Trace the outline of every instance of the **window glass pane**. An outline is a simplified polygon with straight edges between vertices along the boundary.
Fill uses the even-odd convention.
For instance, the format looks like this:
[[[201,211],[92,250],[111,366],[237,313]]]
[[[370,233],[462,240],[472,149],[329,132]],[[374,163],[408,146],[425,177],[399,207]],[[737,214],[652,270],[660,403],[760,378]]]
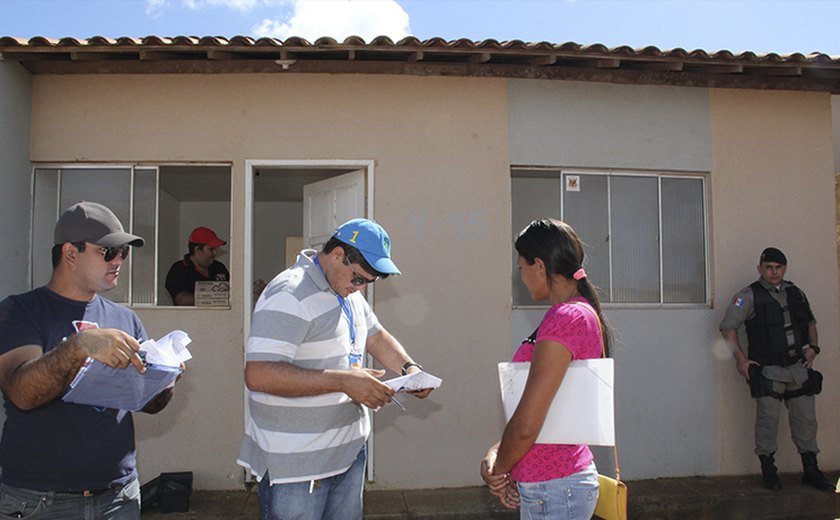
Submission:
[[[511,178],[512,202],[512,244],[518,234],[532,221],[539,218],[560,218],[560,179],[555,176],[550,177],[541,176],[539,177],[515,177]],[[536,303],[531,298],[520,278],[519,271],[516,267],[517,255],[515,249],[513,249],[512,289],[513,305],[532,305]]]
[[[130,209],[131,205],[130,192],[130,176],[131,170],[127,168],[115,168],[111,169],[62,169],[60,176],[60,205],[61,211],[82,200],[100,203],[111,209],[126,229],[130,229]],[[102,293],[102,296],[119,303],[128,303],[128,290],[131,256],[122,264],[119,283],[115,289]]]
[[[132,248],[132,304],[155,304],[156,285],[155,274],[156,244],[155,220],[157,213],[157,170],[148,168],[136,168],[134,172],[134,204],[133,233],[144,238],[145,242],[143,248]]]
[[[610,260],[608,194],[608,176],[602,175],[564,174],[563,179],[563,219],[574,228],[579,237],[584,243],[586,257],[584,265],[590,281],[600,289],[602,301],[606,302],[610,301],[610,276],[609,272]]]
[[[658,182],[656,177],[612,176],[610,182],[612,260],[613,277],[612,302],[660,302],[659,255]]]
[[[699,177],[684,177],[649,174],[623,174],[604,172],[579,173],[543,170],[512,170],[512,231],[514,236],[534,218],[559,216],[574,228],[584,244],[586,256],[584,266],[591,281],[599,290],[603,302],[624,303],[678,303],[701,304],[707,302],[705,203],[704,179]],[[535,305],[520,282],[518,272],[514,272],[512,290],[514,306]]]
[[[661,182],[662,196],[662,241],[664,302],[669,303],[706,303],[705,247],[703,189],[702,179],[679,178],[663,178]]]
[[[32,287],[34,288],[46,285],[49,281],[52,273],[51,252],[54,241],[54,227],[59,215],[59,201],[58,196],[59,170],[55,169],[35,169],[33,212],[32,247]]]

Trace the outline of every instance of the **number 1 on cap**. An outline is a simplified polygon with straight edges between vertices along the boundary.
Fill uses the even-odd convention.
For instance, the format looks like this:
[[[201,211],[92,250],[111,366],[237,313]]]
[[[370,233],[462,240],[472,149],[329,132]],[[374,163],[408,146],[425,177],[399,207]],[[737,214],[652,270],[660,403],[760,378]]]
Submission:
[[[354,231],[352,236],[349,240],[350,242],[355,243],[356,241],[356,237],[358,236],[359,232],[357,229],[356,231]]]

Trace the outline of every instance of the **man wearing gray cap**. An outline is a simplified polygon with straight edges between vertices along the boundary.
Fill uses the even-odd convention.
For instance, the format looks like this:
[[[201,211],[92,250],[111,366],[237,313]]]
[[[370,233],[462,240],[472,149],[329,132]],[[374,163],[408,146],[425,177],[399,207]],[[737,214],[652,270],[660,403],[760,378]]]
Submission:
[[[237,462],[258,478],[262,520],[362,520],[363,512],[362,499],[366,456],[365,443],[370,432],[369,408],[376,409],[395,401],[394,390],[378,379],[386,372],[364,367],[368,353],[386,368],[407,375],[422,370],[380,322],[359,290],[400,271],[391,259],[391,241],[383,228],[369,219],[354,219],[342,224],[320,252],[312,249],[302,250],[295,265],[275,277],[267,286],[256,305],[247,346],[245,375],[250,413]],[[429,395],[430,388],[414,392],[420,399]]]
[[[65,210],[56,224],[52,252],[53,273],[47,285],[0,301],[0,388],[4,393],[7,418],[0,447],[0,517],[25,518],[38,512],[38,519],[80,518],[140,519],[140,500],[132,415],[128,412],[64,402],[61,397],[88,356],[116,368],[146,371],[138,354],[139,342],[148,338],[145,330],[135,312],[98,295],[117,286],[120,269],[131,248],[145,244],[141,237],[125,232],[117,217],[104,205],[82,201]],[[165,408],[172,396],[172,389],[164,390],[143,409],[153,414]]]
[[[804,470],[802,482],[823,491],[834,492],[834,485],[828,481],[818,467],[817,425],[814,396],[821,391],[822,376],[811,368],[815,358],[820,351],[815,319],[805,293],[791,282],[784,280],[788,260],[783,252],[772,246],[762,252],[758,266],[759,280],[735,294],[720,325],[721,333],[735,356],[738,371],[749,383],[751,396],[756,399],[755,452],[760,459],[763,487],[778,491],[782,486],[775,464],[774,455],[777,449],[778,424],[782,400],[787,408],[792,438],[800,454]],[[738,329],[744,324],[749,347],[746,356],[739,342]]]

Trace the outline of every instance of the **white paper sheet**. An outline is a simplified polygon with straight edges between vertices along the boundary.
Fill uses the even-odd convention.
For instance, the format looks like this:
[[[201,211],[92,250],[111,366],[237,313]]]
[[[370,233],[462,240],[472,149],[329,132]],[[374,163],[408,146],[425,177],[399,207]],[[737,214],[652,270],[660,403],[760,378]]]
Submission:
[[[175,330],[157,340],[149,339],[141,344],[140,350],[146,353],[145,362],[152,364],[177,367],[182,363],[192,358],[191,354],[187,348],[191,340],[187,333],[181,330]]]
[[[420,371],[416,373],[398,377],[385,381],[384,382],[396,391],[406,390],[407,391],[420,390],[428,388],[437,389],[442,383],[442,379],[425,372]]]
[[[614,411],[614,366],[612,358],[572,361],[552,402],[544,424],[536,442],[547,444],[582,444],[611,446],[615,444]],[[517,363],[505,362],[499,364],[499,373],[503,403],[506,420],[510,420],[522,396],[530,367],[530,363]]]

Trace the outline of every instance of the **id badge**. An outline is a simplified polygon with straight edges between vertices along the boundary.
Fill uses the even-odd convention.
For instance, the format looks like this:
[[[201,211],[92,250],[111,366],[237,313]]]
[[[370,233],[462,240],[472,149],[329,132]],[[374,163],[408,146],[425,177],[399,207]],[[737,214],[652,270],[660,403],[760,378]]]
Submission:
[[[352,350],[349,354],[349,364],[351,368],[357,369],[362,367],[362,354]]]

